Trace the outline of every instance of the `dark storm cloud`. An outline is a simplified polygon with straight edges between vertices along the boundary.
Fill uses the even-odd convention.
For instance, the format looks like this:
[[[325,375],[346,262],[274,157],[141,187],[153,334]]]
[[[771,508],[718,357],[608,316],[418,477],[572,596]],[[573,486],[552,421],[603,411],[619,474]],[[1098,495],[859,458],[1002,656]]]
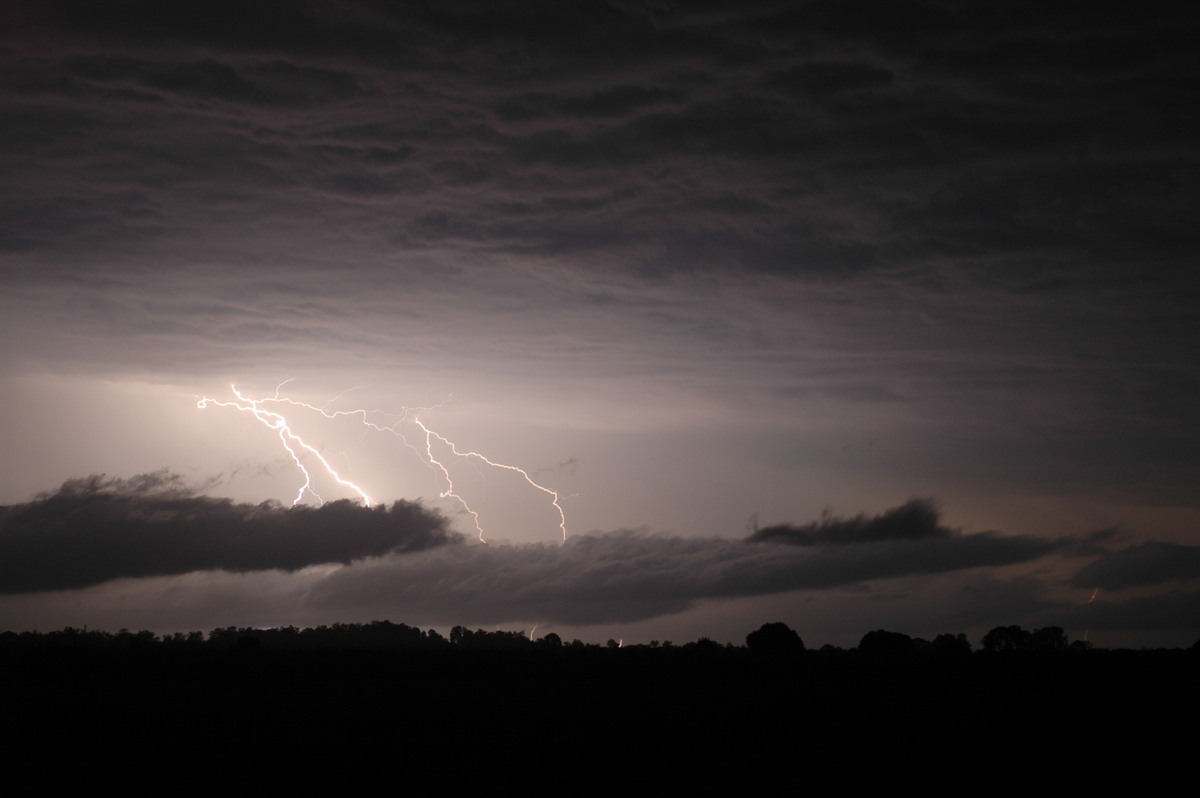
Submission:
[[[166,9],[155,3],[29,3],[9,12],[3,110],[9,132],[0,162],[24,194],[6,204],[0,244],[15,252],[63,246],[62,236],[103,246],[84,250],[90,259],[219,224],[243,259],[263,245],[245,224],[277,231],[294,253],[333,247],[344,237],[381,252],[400,242],[408,251],[466,245],[492,256],[581,254],[599,263],[614,255],[637,269],[744,267],[794,273],[854,273],[900,263],[930,265],[944,258],[1019,256],[1021,262],[979,263],[977,277],[1014,288],[1043,284],[1045,266],[1096,277],[1136,252],[1181,266],[1198,241],[1187,209],[1196,207],[1197,128],[1189,113],[1200,73],[1189,53],[1194,29],[1184,11],[1129,14],[1123,5],[1101,3],[1076,16],[1022,3],[982,10],[949,3],[748,3],[737,8],[640,4],[386,4],[347,1],[333,4],[213,3]]]
[[[751,460],[787,469],[832,466],[843,440],[881,439],[854,467],[895,484],[915,474],[960,485],[1131,486],[1194,506],[1197,315],[1195,268],[1200,157],[1195,15],[1181,5],[1004,3],[984,6],[902,0],[719,3],[261,2],[162,3],[151,0],[16,0],[0,6],[0,199],[0,361],[18,371],[195,378],[280,371],[452,372],[449,382],[527,380],[544,403],[604,395],[629,412],[606,424],[704,423],[735,450],[758,438]],[[415,561],[425,557],[446,573],[450,603],[470,604],[468,560],[499,570],[527,555],[530,581],[574,617],[635,617],[710,597],[1027,560],[1047,545],[1026,538],[954,534],[915,505],[907,516],[774,527],[774,543],[682,542],[637,535],[543,551],[451,547],[360,566],[395,594],[388,567],[407,575],[420,602],[438,600]],[[1155,566],[1178,578],[1180,563],[1156,548],[1104,554],[1081,578],[1151,585]],[[635,566],[678,558],[698,570],[667,572],[660,594]],[[571,554],[589,545],[629,603]],[[590,606],[550,580],[556,567],[597,596]]]
[[[582,624],[638,620],[681,611],[704,599],[760,596],[797,590],[820,590],[916,574],[936,574],[1027,562],[1062,549],[1062,544],[1025,537],[986,534],[861,539],[854,547],[823,542],[803,547],[720,539],[686,538],[625,532],[571,538],[563,545],[457,547],[366,562],[334,574],[315,585],[308,598],[313,607],[353,610],[367,607],[420,608],[446,622],[473,617],[482,623],[538,618],[561,623]]]
[[[812,546],[824,544],[843,545],[888,540],[912,540],[953,537],[958,533],[938,525],[938,511],[931,500],[913,500],[903,505],[871,518],[862,515],[849,519],[827,516],[820,521],[801,526],[775,525],[755,530],[749,539],[755,542],[770,542],[804,546]]]
[[[306,577],[291,587],[276,576],[263,582],[262,595],[245,599],[268,607],[303,597],[306,612],[398,615],[423,618],[422,622],[483,623],[530,619],[576,624],[642,620],[680,612],[703,600],[752,597],[860,585],[876,580],[945,574],[1028,562],[1070,547],[1065,543],[991,533],[964,536],[941,528],[930,502],[913,502],[872,519],[831,519],[799,529],[821,530],[803,545],[779,545],[780,536],[751,539],[688,538],[628,531],[572,537],[563,545],[469,545],[446,529],[445,519],[408,502],[369,509],[341,500],[315,508],[239,504],[198,495],[166,471],[123,480],[97,477],[69,481],[56,492],[28,503],[0,508],[0,593],[10,594],[70,590],[125,578],[126,590],[138,591],[135,580],[218,571],[235,572],[293,571],[320,563],[346,564],[326,577]]]
[[[93,56],[74,59],[64,66],[69,83],[60,84],[59,89],[66,94],[72,89],[85,96],[94,90],[96,99],[118,100],[123,98],[104,93],[102,86],[117,84],[126,87],[125,100],[162,103],[171,97],[192,98],[248,105],[303,107],[307,105],[323,105],[338,99],[354,98],[364,93],[352,76],[344,71],[297,66],[284,61],[269,61],[254,63],[240,70],[211,58],[188,62],[140,59],[117,56]],[[8,76],[9,84],[17,91],[30,91],[45,80],[43,73],[29,72]]]
[[[1200,580],[1200,547],[1159,541],[1150,541],[1139,545],[1108,552],[1080,570],[1072,580],[1076,586],[1086,588],[1117,589],[1161,584],[1178,580]]]
[[[714,373],[759,360],[781,402],[815,390],[856,404],[911,401],[910,383],[958,413],[984,383],[1006,408],[1055,388],[1084,402],[1105,402],[1111,431],[1079,445],[1186,460],[1194,437],[1163,435],[1159,428],[1187,417],[1198,380],[1181,355],[1198,330],[1191,273],[1200,131],[1186,112],[1200,82],[1186,19],[1100,4],[1079,18],[1032,6],[985,12],[948,3],[751,3],[737,8],[637,4],[196,4],[177,14],[152,3],[63,3],[12,5],[2,64],[0,171],[12,190],[0,193],[0,233],[9,316],[56,320],[37,345],[79,352],[102,337],[171,369],[203,341],[209,362],[276,360],[304,339],[366,346],[405,335],[369,308],[385,285],[417,297],[412,280],[455,279],[454,306],[495,328],[558,308],[583,330],[589,317],[657,341],[657,373],[697,362]],[[779,299],[734,307],[729,281],[820,280],[820,297],[779,290]],[[681,304],[641,300],[655,281],[716,275],[692,297],[724,306],[681,313]],[[483,286],[479,270],[507,264],[512,301],[493,302],[498,285]],[[597,291],[583,273],[625,278],[618,291]],[[847,327],[816,342],[804,317]],[[1115,462],[1109,450],[1079,454],[1079,467]],[[364,331],[339,328],[352,304]],[[534,267],[547,269],[548,280],[518,286]],[[410,312],[424,317],[436,303],[419,298]],[[1147,458],[1126,456],[1130,471],[1144,472]],[[198,290],[208,301],[191,305],[177,299]],[[128,277],[96,285],[97,272]],[[479,312],[513,307],[502,320]],[[221,324],[238,313],[248,327]]]
[[[0,593],[38,592],[88,586],[123,577],[151,577],[217,569],[237,572],[274,569],[295,570],[319,563],[341,563],[391,552],[409,552],[459,542],[458,536],[447,531],[445,520],[416,504],[401,502],[369,509],[342,500],[315,508],[239,504],[192,494],[165,473],[124,481],[95,477],[69,481],[53,494],[25,504],[0,507]]]

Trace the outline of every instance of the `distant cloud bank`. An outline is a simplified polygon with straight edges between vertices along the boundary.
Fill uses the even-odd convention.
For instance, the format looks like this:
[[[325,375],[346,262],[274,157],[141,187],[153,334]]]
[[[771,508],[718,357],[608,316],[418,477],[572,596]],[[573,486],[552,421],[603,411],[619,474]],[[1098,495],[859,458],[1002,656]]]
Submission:
[[[636,622],[683,612],[705,601],[838,589],[873,592],[881,581],[977,574],[970,584],[1006,584],[1037,608],[1037,618],[992,617],[988,590],[969,589],[961,593],[960,615],[980,618],[980,625],[1019,621],[1097,628],[1186,627],[1200,593],[1184,583],[1200,579],[1195,547],[1156,542],[1118,549],[1111,530],[1077,538],[1051,539],[991,532],[968,534],[942,526],[933,500],[917,499],[873,517],[825,517],[811,524],[766,526],[743,538],[701,538],[627,530],[570,537],[564,544],[484,545],[449,531],[447,519],[413,502],[369,509],[344,500],[317,507],[241,504],[201,495],[167,471],[122,480],[96,476],[73,480],[29,503],[0,507],[0,593],[12,595],[104,588],[102,584],[121,579],[121,602],[171,592],[166,579],[178,578],[177,590],[219,591],[227,581],[243,610],[347,619],[401,618],[425,624],[494,624],[530,621],[578,626]],[[1049,575],[1051,558],[1090,558],[1063,586],[1111,589],[1176,584],[1174,590],[1156,595],[1107,596],[1093,603],[1032,599],[1054,585],[1052,576],[1005,578],[999,568],[1032,563]],[[303,569],[320,564],[341,564],[329,571]]]
[[[0,593],[34,592],[84,587],[123,577],[169,576],[204,570],[239,572],[277,569],[291,571],[322,563],[348,563],[356,559],[396,552],[409,552],[460,541],[459,536],[448,531],[446,519],[414,503],[396,501],[391,507],[365,508],[345,500],[317,507],[283,507],[276,503],[244,504],[191,494],[175,476],[162,472],[126,480],[93,477],[68,481],[54,493],[25,504],[0,507]]]

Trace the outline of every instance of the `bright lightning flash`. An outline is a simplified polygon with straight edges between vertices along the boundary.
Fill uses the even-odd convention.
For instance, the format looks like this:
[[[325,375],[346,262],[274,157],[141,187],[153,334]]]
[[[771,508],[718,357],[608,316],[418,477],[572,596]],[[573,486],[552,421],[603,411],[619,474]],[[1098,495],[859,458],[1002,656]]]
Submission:
[[[436,438],[449,448],[454,455],[464,458],[476,458],[490,466],[515,472],[521,475],[530,486],[549,495],[553,506],[559,515],[559,526],[564,542],[567,537],[565,514],[560,504],[558,493],[533,481],[526,471],[518,467],[492,461],[480,453],[474,451],[460,452],[453,442],[426,427],[418,418],[414,417],[413,422],[426,434],[426,454],[430,462],[439,468],[447,481],[448,487],[440,496],[456,498],[474,516],[477,529],[479,528],[478,516],[454,490],[454,485],[446,468],[432,456],[432,438]],[[482,529],[478,529],[482,540]]]
[[[279,391],[289,380],[277,386],[274,396],[257,399],[247,398],[231,385],[236,401],[221,401],[205,397],[198,401],[197,407],[202,410],[210,404],[221,407],[231,407],[251,414],[268,428],[277,432],[281,443],[305,478],[292,505],[300,504],[307,492],[319,502],[323,501],[313,488],[311,475],[298,449],[312,455],[335,481],[358,494],[368,506],[372,501],[362,488],[339,475],[319,451],[307,443],[289,426],[286,418],[280,413],[263,409],[261,405],[269,403],[284,404],[314,412],[330,419],[346,416],[359,418],[362,425],[378,432],[390,433],[398,437],[417,454],[420,460],[439,475],[446,486],[439,497],[454,499],[472,519],[480,542],[486,542],[479,515],[456,490],[449,469],[433,454],[434,438],[459,458],[478,460],[489,466],[518,473],[531,487],[548,495],[559,518],[559,527],[564,542],[568,535],[565,516],[558,493],[534,481],[526,471],[516,466],[494,461],[475,451],[460,451],[454,442],[428,427],[415,416],[413,409],[404,409],[402,413],[389,415],[397,420],[390,424],[377,423],[371,419],[389,414],[361,409],[331,411],[328,407],[353,389],[346,390],[321,407],[281,396]],[[400,427],[411,417],[412,424],[424,434],[425,444],[423,449],[408,442]],[[443,404],[417,409],[421,411],[434,410]]]
[[[242,395],[234,385],[230,387],[238,401],[222,401],[205,397],[200,399],[197,404],[198,409],[204,409],[210,404],[222,407],[232,407],[242,412],[248,412],[270,429],[276,431],[282,444],[304,477],[304,482],[293,501],[293,506],[298,505],[303,499],[306,492],[311,494],[319,503],[323,503],[322,497],[313,489],[311,475],[303,460],[294,447],[298,447],[315,457],[331,477],[340,484],[356,492],[368,506],[372,505],[372,501],[366,492],[356,484],[341,477],[321,453],[315,448],[307,443],[289,427],[286,419],[283,415],[262,409],[259,405],[266,400],[249,399]]]

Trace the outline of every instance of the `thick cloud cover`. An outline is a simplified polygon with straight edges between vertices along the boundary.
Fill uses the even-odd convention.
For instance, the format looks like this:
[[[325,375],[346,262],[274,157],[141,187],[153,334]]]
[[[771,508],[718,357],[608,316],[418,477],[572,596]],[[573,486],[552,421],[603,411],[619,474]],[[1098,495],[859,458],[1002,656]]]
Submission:
[[[309,600],[350,610],[360,606],[428,607],[436,602],[445,623],[456,617],[479,618],[482,623],[535,618],[575,625],[638,620],[680,611],[704,599],[759,596],[798,590],[818,590],[914,574],[933,574],[1031,561],[1061,548],[1061,543],[991,533],[920,540],[879,540],[853,547],[830,546],[811,549],[715,538],[690,538],[625,531],[569,539],[564,545],[465,547],[375,561],[330,576],[314,587]]]
[[[1093,279],[1111,280],[1125,258],[1153,251],[1181,269],[1198,241],[1185,209],[1195,206],[1195,122],[1174,103],[1196,79],[1189,12],[1158,9],[1131,17],[1123,3],[1094,3],[1081,15],[1018,2],[984,11],[947,2],[751,2],[732,8],[642,3],[382,4],[367,1],[191,4],[186,14],[151,2],[75,2],[16,3],[9,12],[4,73],[7,161],[26,193],[5,206],[0,245],[12,252],[69,245],[83,255],[201,236],[218,224],[242,256],[282,245],[298,256],[317,244],[435,255],[463,247],[481,255],[574,256],[657,271],[700,267],[845,274],[882,268],[903,281],[905,268],[933,259],[964,258],[989,282],[1017,291],[1056,292],[1082,275],[1074,258],[1087,257]]]
[[[413,503],[399,502],[370,509],[345,501],[286,508],[274,503],[250,505],[190,494],[179,481],[164,473],[124,480],[95,477],[67,482],[55,493],[26,504],[0,507],[0,593],[19,593],[83,587],[123,577],[150,577],[219,569],[233,572],[276,569],[292,571],[320,563],[348,563],[356,559],[401,551],[414,551],[458,542],[461,538],[447,531],[445,519]]]
[[[30,503],[0,508],[0,592],[15,593],[78,588],[120,578],[177,575],[195,571],[297,570],[314,564],[360,562],[320,579],[306,600],[319,606],[417,612],[442,622],[492,622],[534,617],[575,624],[638,620],[681,611],[703,599],[758,596],[797,590],[822,589],[873,580],[1027,562],[1063,548],[1063,543],[990,533],[965,536],[942,530],[937,535],[915,534],[923,527],[937,528],[937,513],[929,502],[912,502],[871,521],[825,518],[823,529],[886,529],[857,536],[850,547],[834,536],[808,542],[804,547],[777,545],[778,536],[748,539],[690,538],[627,531],[574,537],[561,545],[466,545],[461,537],[447,532],[445,519],[409,502],[369,509],[344,501],[287,508],[271,503],[254,506],[195,495],[166,471],[123,480],[95,477],[70,481],[53,494]]]
[[[1117,478],[1194,479],[1196,436],[1186,430],[1198,379],[1187,355],[1197,336],[1193,265],[1199,131],[1191,114],[1197,77],[1193,15],[1163,6],[1132,17],[1121,3],[1091,3],[1083,15],[1020,2],[982,11],[948,2],[751,2],[732,7],[643,3],[204,3],[167,11],[158,2],[6,3],[0,92],[0,168],[11,191],[0,193],[0,251],[5,255],[3,309],[12,339],[29,342],[3,354],[31,369],[52,358],[79,369],[244,373],[284,359],[323,369],[354,362],[403,367],[451,363],[472,374],[505,364],[505,372],[674,380],[711,395],[751,384],[760,402],[822,395],[858,403],[908,401],[916,390],[942,419],[966,412],[1016,415],[1012,447],[1039,447],[1049,479],[1089,469],[1128,470]],[[1087,420],[1077,439],[1061,435]]]
[[[20,539],[30,571],[0,556],[15,585],[66,584],[180,567],[276,567],[370,555],[314,594],[365,607],[371,596],[352,590],[352,573],[376,574],[385,595],[398,595],[403,575],[426,606],[474,606],[456,559],[478,558],[484,583],[532,561],[573,575],[583,592],[600,590],[573,546],[628,574],[589,609],[539,572],[527,576],[570,617],[626,617],[781,585],[820,585],[1021,560],[1044,545],[1031,537],[957,534],[917,504],[875,517],[908,495],[938,494],[962,527],[1069,536],[1099,527],[1152,524],[1142,537],[1046,579],[1066,591],[1155,590],[1159,581],[1190,578],[1192,552],[1143,543],[1153,536],[1187,547],[1197,518],[1200,315],[1194,261],[1200,235],[1197,16],[1182,4],[1094,2],[1081,7],[1017,0],[977,8],[948,0],[750,0],[740,3],[255,2],[166,3],[149,0],[11,0],[0,7],[0,386],[5,504],[78,473],[134,473],[167,463],[188,473],[252,473],[274,456],[212,414],[194,423],[193,400],[235,382],[262,391],[295,376],[319,407],[348,387],[375,382],[379,406],[428,405],[454,393],[480,449],[539,441],[519,462],[586,461],[568,508],[573,531],[646,526],[702,535],[728,535],[754,509],[778,518],[812,518],[823,504],[869,509],[871,516],[760,529],[756,544],[619,534],[551,549],[454,546],[376,558],[390,540],[342,549],[317,534],[293,560],[274,542],[238,561],[216,537],[197,534],[208,555],[149,555],[116,530],[85,564],[47,568],[75,556]],[[353,465],[376,475],[389,499],[431,493],[353,451]],[[694,562],[707,579],[667,570],[659,599],[635,563]],[[125,383],[167,406],[157,423],[123,392]],[[455,589],[442,595],[416,570],[422,557]],[[253,512],[183,495],[210,516]],[[240,497],[284,495],[254,482]]]
[[[1055,539],[993,533],[966,534],[943,527],[933,501],[917,499],[873,517],[841,518],[827,514],[817,523],[761,528],[743,539],[686,537],[631,530],[574,536],[561,544],[481,544],[446,531],[446,519],[409,502],[369,509],[341,500],[317,507],[241,504],[200,496],[167,471],[121,480],[96,477],[74,480],[30,503],[0,508],[0,593],[7,594],[0,617],[30,610],[34,592],[48,597],[47,612],[73,613],[81,595],[97,605],[95,621],[130,613],[165,629],[207,618],[216,626],[230,610],[268,625],[279,619],[308,618],[316,622],[384,618],[422,624],[548,624],[575,628],[635,624],[684,615],[710,602],[775,601],[787,596],[807,596],[820,607],[836,600],[868,626],[875,616],[911,628],[913,613],[953,626],[984,628],[1004,623],[1056,624],[1075,629],[1188,630],[1197,600],[1195,590],[1119,595],[1106,591],[1197,578],[1192,547],[1155,542],[1114,549],[1114,532]],[[1053,561],[1083,556],[1095,559],[1066,580],[1083,589],[1073,601],[1056,580]],[[1095,586],[1106,589],[1099,601],[1086,601]]]

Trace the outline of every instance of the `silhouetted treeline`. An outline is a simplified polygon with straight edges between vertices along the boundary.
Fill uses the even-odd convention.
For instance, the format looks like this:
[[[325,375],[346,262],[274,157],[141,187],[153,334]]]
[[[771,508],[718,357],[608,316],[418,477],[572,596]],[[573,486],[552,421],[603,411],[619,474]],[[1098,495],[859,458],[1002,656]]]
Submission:
[[[206,633],[196,631],[159,636],[149,631],[131,632],[125,628],[117,632],[71,628],[49,632],[0,632],[0,651],[9,654],[24,650],[55,650],[64,652],[94,649],[135,652],[156,648],[178,652],[198,649],[286,651],[315,650],[441,651],[462,650],[502,652],[621,650],[625,652],[682,652],[710,657],[719,650],[731,656],[806,657],[810,660],[848,655],[875,661],[933,661],[1012,654],[1082,654],[1094,652],[1087,641],[1070,641],[1063,628],[1051,626],[1028,631],[1017,625],[995,627],[984,635],[977,650],[964,634],[939,634],[932,641],[882,629],[866,633],[855,648],[846,650],[827,645],[817,650],[808,650],[799,634],[784,623],[768,623],[747,635],[745,646],[723,645],[705,638],[678,646],[670,641],[625,646],[611,639],[602,645],[575,640],[567,642],[554,632],[536,639],[522,631],[491,631],[454,626],[447,638],[434,629],[426,630],[385,620],[361,624],[337,624],[312,628],[282,627],[271,628],[221,627]],[[1200,655],[1200,639],[1189,650]]]
[[[665,641],[626,646],[563,640],[553,632],[531,641],[524,632],[453,629],[448,634],[384,621],[300,629],[227,628],[160,637],[148,632],[79,630],[0,634],[0,701],[9,728],[20,732],[9,760],[57,745],[107,752],[118,762],[128,753],[185,769],[199,761],[290,762],[290,773],[336,761],[363,762],[362,774],[381,772],[377,763],[481,788],[516,763],[531,763],[528,777],[553,783],[626,771],[641,785],[663,790],[721,785],[752,793],[802,783],[821,792],[860,794],[901,783],[920,783],[922,793],[1006,794],[1022,783],[1093,789],[1168,771],[1193,756],[1191,738],[1176,731],[1200,710],[1200,644],[1186,650],[1098,650],[1069,642],[1061,629],[994,628],[975,649],[963,634],[945,634],[928,641],[881,629],[866,633],[855,648],[807,648],[797,631],[777,622],[749,632],[743,647],[701,639],[680,645]]]

